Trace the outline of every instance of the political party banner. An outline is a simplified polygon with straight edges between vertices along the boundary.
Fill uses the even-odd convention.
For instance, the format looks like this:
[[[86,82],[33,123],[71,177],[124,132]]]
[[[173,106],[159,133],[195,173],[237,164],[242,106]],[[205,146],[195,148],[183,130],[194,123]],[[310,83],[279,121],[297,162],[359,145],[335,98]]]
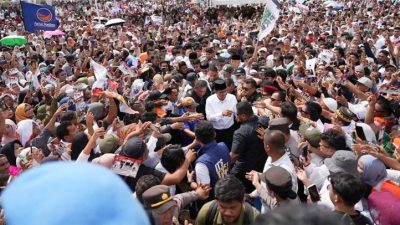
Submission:
[[[279,16],[280,9],[280,5],[278,1],[276,0],[267,0],[266,3],[261,21],[261,24],[259,29],[258,40],[262,40],[265,37],[274,29],[275,25],[276,22]]]
[[[32,33],[37,30],[50,31],[54,31],[60,26],[60,22],[57,20],[55,10],[53,6],[47,5],[43,5],[28,3],[24,1],[21,1],[21,6],[23,19],[25,30]]]

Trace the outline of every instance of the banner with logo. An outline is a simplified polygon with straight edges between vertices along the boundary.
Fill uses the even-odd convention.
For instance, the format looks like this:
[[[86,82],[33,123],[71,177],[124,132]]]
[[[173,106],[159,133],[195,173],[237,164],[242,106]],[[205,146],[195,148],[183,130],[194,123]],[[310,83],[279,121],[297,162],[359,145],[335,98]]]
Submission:
[[[276,0],[267,0],[266,3],[262,17],[258,36],[258,40],[262,40],[265,37],[272,31],[279,16],[280,9],[280,5],[278,1]]]
[[[25,30],[29,32],[35,32],[36,30],[49,31],[54,31],[60,26],[60,22],[57,20],[55,10],[53,6],[47,5],[41,5],[29,3],[22,1],[21,2],[22,13]]]

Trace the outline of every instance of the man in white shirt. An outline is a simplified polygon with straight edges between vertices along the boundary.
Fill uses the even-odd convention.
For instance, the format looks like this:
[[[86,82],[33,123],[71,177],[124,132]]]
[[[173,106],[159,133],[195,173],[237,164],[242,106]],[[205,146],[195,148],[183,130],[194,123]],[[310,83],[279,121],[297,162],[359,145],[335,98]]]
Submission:
[[[231,94],[228,94],[226,88],[227,88],[226,84],[224,80],[216,80],[214,83],[215,93],[209,97],[206,101],[206,114],[207,120],[211,122],[213,126],[216,131],[216,138],[217,142],[223,142],[227,145],[230,150],[232,142],[233,133],[235,129],[234,122],[234,116],[236,109],[237,100],[235,96]]]
[[[264,146],[265,150],[269,157],[266,162],[264,167],[263,172],[265,172],[274,166],[278,166],[283,168],[287,170],[290,174],[292,181],[292,189],[296,194],[298,189],[297,176],[295,169],[288,155],[285,151],[285,137],[284,133],[278,130],[267,130],[264,139]],[[262,209],[262,213],[266,213],[269,209],[268,205],[271,205],[263,202]],[[259,195],[256,189],[255,191],[249,195],[254,197]],[[268,192],[268,198],[265,196],[261,196],[262,200],[266,199],[273,198]],[[264,185],[266,184],[261,184]]]

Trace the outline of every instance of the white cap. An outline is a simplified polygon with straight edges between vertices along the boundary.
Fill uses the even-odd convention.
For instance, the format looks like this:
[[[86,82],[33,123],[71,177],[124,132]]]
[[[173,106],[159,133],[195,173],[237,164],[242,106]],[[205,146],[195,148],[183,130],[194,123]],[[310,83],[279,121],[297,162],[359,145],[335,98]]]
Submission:
[[[336,112],[338,105],[336,100],[332,98],[323,98],[323,102],[331,112]]]
[[[259,49],[258,52],[262,52],[261,51],[267,52],[267,48],[263,47]]]
[[[218,46],[221,42],[219,40],[215,39],[212,41],[212,44],[218,44]]]
[[[371,80],[369,78],[365,77],[362,77],[356,81],[358,82],[365,86],[369,88],[369,89],[372,88],[373,84]]]

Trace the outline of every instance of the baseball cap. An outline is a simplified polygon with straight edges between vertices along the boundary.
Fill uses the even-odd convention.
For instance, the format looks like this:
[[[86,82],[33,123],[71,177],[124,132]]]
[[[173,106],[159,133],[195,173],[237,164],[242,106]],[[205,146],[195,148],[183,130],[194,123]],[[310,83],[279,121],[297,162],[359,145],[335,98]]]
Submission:
[[[267,52],[267,48],[263,47],[259,49],[258,52]]]
[[[358,79],[357,82],[369,88],[372,88],[373,84],[371,80],[369,78],[365,77],[362,77]]]
[[[135,159],[137,159],[141,157],[144,153],[146,149],[146,144],[140,139],[135,137],[130,139],[122,146],[121,153],[121,155]]]
[[[357,160],[355,154],[351,151],[343,150],[339,150],[334,153],[334,155],[330,158],[325,159],[324,164],[326,165],[330,172],[334,173],[341,172],[345,172],[355,174],[357,174]]]
[[[321,133],[317,128],[313,128],[310,124],[306,123],[303,123],[299,128],[299,132],[310,145],[314,147],[318,147],[321,140]]]
[[[228,73],[232,73],[234,70],[233,66],[229,64],[226,64],[225,66],[224,64],[223,71]]]
[[[170,195],[168,186],[164,185],[157,185],[150,188],[146,191],[144,192],[142,196],[143,202],[146,208],[151,210],[157,213],[161,214],[163,213],[172,207],[177,205],[177,204],[172,198],[171,193]]]
[[[240,68],[242,67],[238,68],[234,71],[234,75],[245,75],[246,73],[244,69],[245,68]]]
[[[181,105],[185,107],[194,108],[198,106],[199,104],[196,102],[195,101],[192,97],[186,97],[182,99],[181,100]]]
[[[196,80],[197,78],[197,74],[195,72],[191,72],[186,75],[186,80],[190,82],[192,82]]]
[[[113,135],[111,134],[106,134],[103,139],[100,139],[98,143],[101,153],[105,154],[106,153],[113,153],[118,149],[119,145],[119,139]]]
[[[295,199],[297,197],[296,193],[292,190],[292,179],[290,173],[285,169],[279,166],[273,166],[265,172],[261,174],[260,179],[262,182],[266,183],[267,187],[278,194],[278,195],[283,197],[286,196],[291,199]]]

